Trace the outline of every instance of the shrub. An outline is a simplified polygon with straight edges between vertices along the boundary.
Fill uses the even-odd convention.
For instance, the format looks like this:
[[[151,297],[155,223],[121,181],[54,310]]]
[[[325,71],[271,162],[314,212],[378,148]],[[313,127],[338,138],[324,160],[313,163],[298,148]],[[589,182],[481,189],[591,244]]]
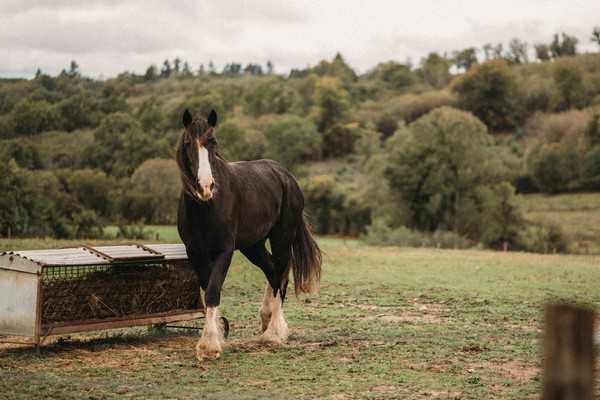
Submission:
[[[554,224],[546,223],[530,223],[523,229],[520,232],[517,245],[518,249],[538,253],[569,253],[570,245],[569,239],[565,236],[560,227]]]
[[[331,175],[316,175],[302,179],[300,182],[305,198],[305,205],[308,213],[312,218],[316,231],[321,234],[333,234],[356,235],[364,231],[365,227],[370,223],[370,210],[358,199],[343,189],[341,185],[336,182],[336,178]]]
[[[151,239],[156,235],[154,231],[149,230],[142,224],[136,224],[132,225],[119,225],[118,230],[116,234],[116,239],[141,240],[147,240]]]
[[[556,143],[552,143],[543,145],[530,155],[529,164],[529,171],[537,186],[541,191],[549,193],[556,193],[566,190],[569,184],[574,178],[574,167],[570,161],[574,161],[567,156],[568,149],[561,145]]]
[[[474,243],[468,239],[461,236],[455,233],[446,231],[437,231],[433,233],[427,233],[412,230],[404,226],[393,228],[383,219],[375,219],[367,228],[367,233],[360,238],[370,245],[410,247],[430,247],[460,249],[466,249],[474,247]]]

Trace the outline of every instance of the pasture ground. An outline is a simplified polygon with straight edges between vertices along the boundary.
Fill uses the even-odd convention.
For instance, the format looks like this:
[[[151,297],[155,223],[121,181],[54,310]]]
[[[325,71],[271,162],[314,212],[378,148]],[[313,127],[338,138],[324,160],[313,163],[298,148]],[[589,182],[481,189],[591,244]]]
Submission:
[[[236,256],[225,285],[221,312],[231,320],[231,336],[222,358],[215,362],[198,363],[194,356],[195,332],[180,330],[155,332],[140,328],[75,335],[68,339],[54,338],[39,358],[30,347],[0,344],[0,397],[6,399],[35,398],[76,399],[132,398],[221,399],[284,398],[369,399],[513,399],[538,398],[541,389],[540,350],[542,306],[546,301],[568,299],[598,307],[600,303],[600,257],[547,255],[449,250],[387,248],[371,247],[356,241],[324,238],[319,241],[326,254],[320,294],[297,299],[291,294],[284,309],[292,332],[289,343],[281,347],[264,347],[251,341],[257,336],[259,325],[257,315],[264,286],[264,276],[240,255]],[[0,249],[54,247],[74,244],[60,241],[27,240],[23,241],[0,241]],[[174,241],[173,229],[163,228],[163,241]]]

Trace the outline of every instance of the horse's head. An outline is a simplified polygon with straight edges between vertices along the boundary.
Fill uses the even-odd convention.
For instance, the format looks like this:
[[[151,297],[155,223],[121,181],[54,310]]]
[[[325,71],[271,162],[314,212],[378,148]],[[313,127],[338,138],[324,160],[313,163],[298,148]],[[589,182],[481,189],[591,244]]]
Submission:
[[[213,198],[215,191],[215,181],[212,174],[211,161],[215,158],[216,144],[214,132],[217,121],[217,114],[213,109],[206,119],[202,118],[193,118],[190,112],[186,109],[183,114],[183,121],[184,131],[179,143],[177,151],[177,162],[181,171],[184,190],[189,194],[197,198],[202,201],[208,201]]]

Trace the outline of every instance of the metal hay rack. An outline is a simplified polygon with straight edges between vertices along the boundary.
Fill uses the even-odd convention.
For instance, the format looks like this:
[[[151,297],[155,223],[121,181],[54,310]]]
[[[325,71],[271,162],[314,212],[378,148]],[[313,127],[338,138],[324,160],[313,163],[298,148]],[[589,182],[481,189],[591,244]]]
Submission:
[[[205,312],[196,275],[190,267],[184,244],[131,244],[106,246],[85,246],[74,248],[4,252],[0,254],[0,335],[27,337],[25,341],[16,342],[33,344],[38,348],[48,336],[70,333],[145,325],[165,326],[169,323],[193,320],[203,317]],[[228,321],[222,317],[226,336],[229,331]]]

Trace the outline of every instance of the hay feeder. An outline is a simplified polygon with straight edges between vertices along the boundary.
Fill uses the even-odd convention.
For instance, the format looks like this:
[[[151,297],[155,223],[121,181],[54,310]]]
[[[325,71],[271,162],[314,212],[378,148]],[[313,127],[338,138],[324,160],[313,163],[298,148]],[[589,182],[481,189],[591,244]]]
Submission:
[[[85,246],[73,248],[42,250],[12,251],[0,253],[0,335],[9,336],[0,341],[34,344],[38,350],[45,338],[52,335],[145,325],[166,326],[170,323],[193,320],[204,316],[205,308],[200,295],[200,288],[194,272],[190,267],[183,244],[131,244],[107,246]],[[226,319],[222,318],[226,335],[230,329]],[[26,338],[19,342],[15,337]]]

